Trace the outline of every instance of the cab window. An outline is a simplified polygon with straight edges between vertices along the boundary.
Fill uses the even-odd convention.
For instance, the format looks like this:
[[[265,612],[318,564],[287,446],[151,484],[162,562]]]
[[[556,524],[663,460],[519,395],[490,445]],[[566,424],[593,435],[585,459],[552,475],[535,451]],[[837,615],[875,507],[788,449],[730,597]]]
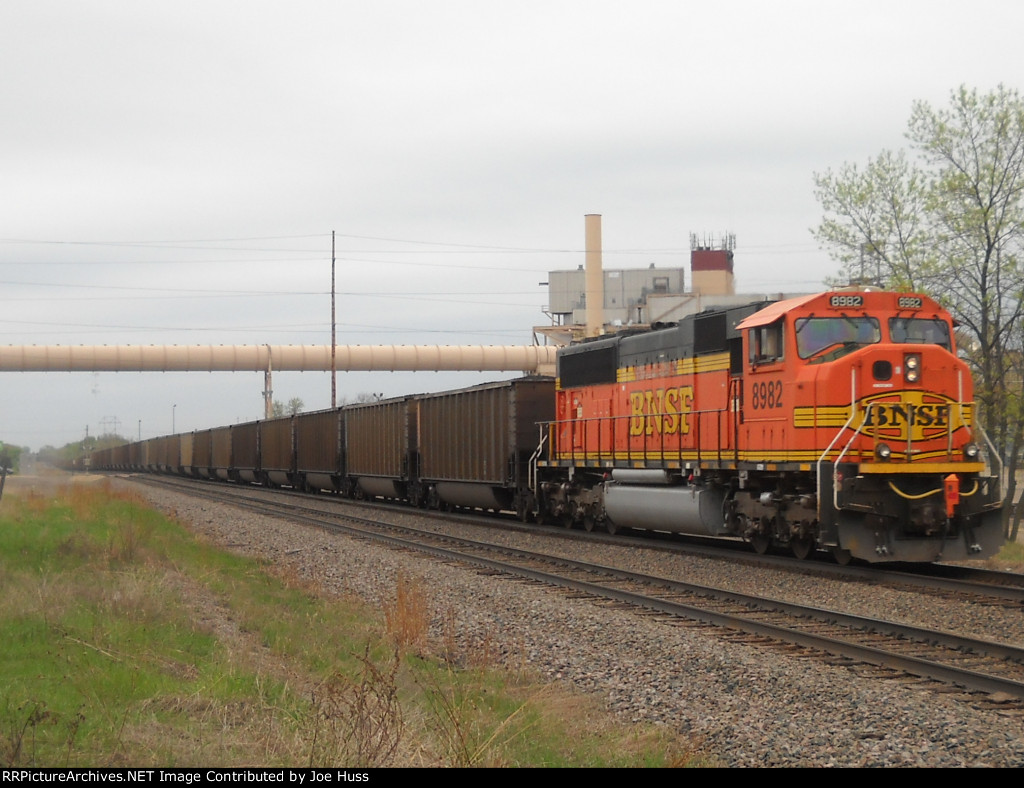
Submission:
[[[932,344],[941,346],[948,350],[951,350],[950,334],[948,324],[941,319],[911,318],[900,317],[889,319],[889,332],[893,343]]]
[[[861,346],[879,342],[881,338],[880,326],[877,318],[865,317],[836,316],[828,317],[803,318],[795,321],[798,355],[803,359],[808,359],[830,348],[836,351],[836,357],[852,351]]]
[[[750,329],[749,334],[749,352],[751,364],[755,365],[769,363],[781,360],[783,356],[783,326],[782,321],[774,324]]]

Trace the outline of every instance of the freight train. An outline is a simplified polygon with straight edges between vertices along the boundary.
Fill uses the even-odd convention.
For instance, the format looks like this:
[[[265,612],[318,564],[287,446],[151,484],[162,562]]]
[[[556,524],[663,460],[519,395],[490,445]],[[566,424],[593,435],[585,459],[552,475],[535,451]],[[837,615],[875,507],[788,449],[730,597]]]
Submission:
[[[817,550],[831,552],[840,563],[987,559],[1003,545],[1001,473],[998,456],[977,422],[971,375],[956,351],[953,320],[939,304],[922,294],[837,290],[785,300],[709,309],[671,325],[619,332],[560,348],[555,378],[529,377],[432,394],[420,394],[153,439],[99,451],[91,459],[95,469],[149,471],[387,499],[438,509],[463,507],[517,512],[520,518],[594,530],[640,529],[746,540],[758,553],[783,548],[802,558]]]

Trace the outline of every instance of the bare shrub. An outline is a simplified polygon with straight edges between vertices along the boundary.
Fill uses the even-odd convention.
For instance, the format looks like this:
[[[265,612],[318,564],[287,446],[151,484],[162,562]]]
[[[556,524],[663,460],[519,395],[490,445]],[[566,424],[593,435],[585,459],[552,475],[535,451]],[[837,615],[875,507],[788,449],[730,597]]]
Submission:
[[[384,602],[385,629],[400,652],[422,648],[426,643],[430,620],[427,601],[424,594],[422,582],[410,580],[404,573],[400,573],[396,581],[395,598],[393,602]]]
[[[26,699],[14,712],[3,715],[8,721],[6,730],[0,736],[0,763],[6,767],[33,765],[35,760],[34,745],[37,729],[43,725],[53,725],[57,717],[47,709],[44,702]],[[69,748],[78,727],[77,720],[69,737]]]
[[[120,522],[111,532],[108,544],[108,557],[113,562],[124,564],[134,563],[138,559],[142,537],[141,529],[134,521]]]
[[[334,765],[341,763],[352,766],[374,767],[388,765],[401,741],[404,727],[402,711],[398,697],[396,679],[401,660],[397,648],[386,665],[378,665],[371,658],[368,644],[363,654],[357,657],[361,665],[360,673],[353,679],[337,673],[319,686],[313,693],[313,736],[310,746],[308,766],[313,767]]]

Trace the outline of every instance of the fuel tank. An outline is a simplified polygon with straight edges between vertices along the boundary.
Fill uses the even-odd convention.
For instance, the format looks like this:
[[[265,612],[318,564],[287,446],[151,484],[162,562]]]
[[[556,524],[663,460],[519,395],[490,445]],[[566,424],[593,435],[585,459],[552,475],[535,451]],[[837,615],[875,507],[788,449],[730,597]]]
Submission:
[[[728,535],[723,510],[724,490],[690,485],[678,485],[622,483],[614,480],[605,483],[604,504],[607,517],[619,528],[634,528],[710,536]]]

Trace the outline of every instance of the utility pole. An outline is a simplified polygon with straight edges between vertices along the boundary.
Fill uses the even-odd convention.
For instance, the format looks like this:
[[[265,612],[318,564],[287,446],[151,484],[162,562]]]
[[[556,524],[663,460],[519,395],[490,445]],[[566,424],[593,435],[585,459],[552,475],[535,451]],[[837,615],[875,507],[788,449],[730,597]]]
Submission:
[[[331,405],[332,409],[336,407],[336,315],[335,292],[335,265],[336,261],[335,252],[335,231],[332,230],[332,249],[331,272],[331,388]]]

